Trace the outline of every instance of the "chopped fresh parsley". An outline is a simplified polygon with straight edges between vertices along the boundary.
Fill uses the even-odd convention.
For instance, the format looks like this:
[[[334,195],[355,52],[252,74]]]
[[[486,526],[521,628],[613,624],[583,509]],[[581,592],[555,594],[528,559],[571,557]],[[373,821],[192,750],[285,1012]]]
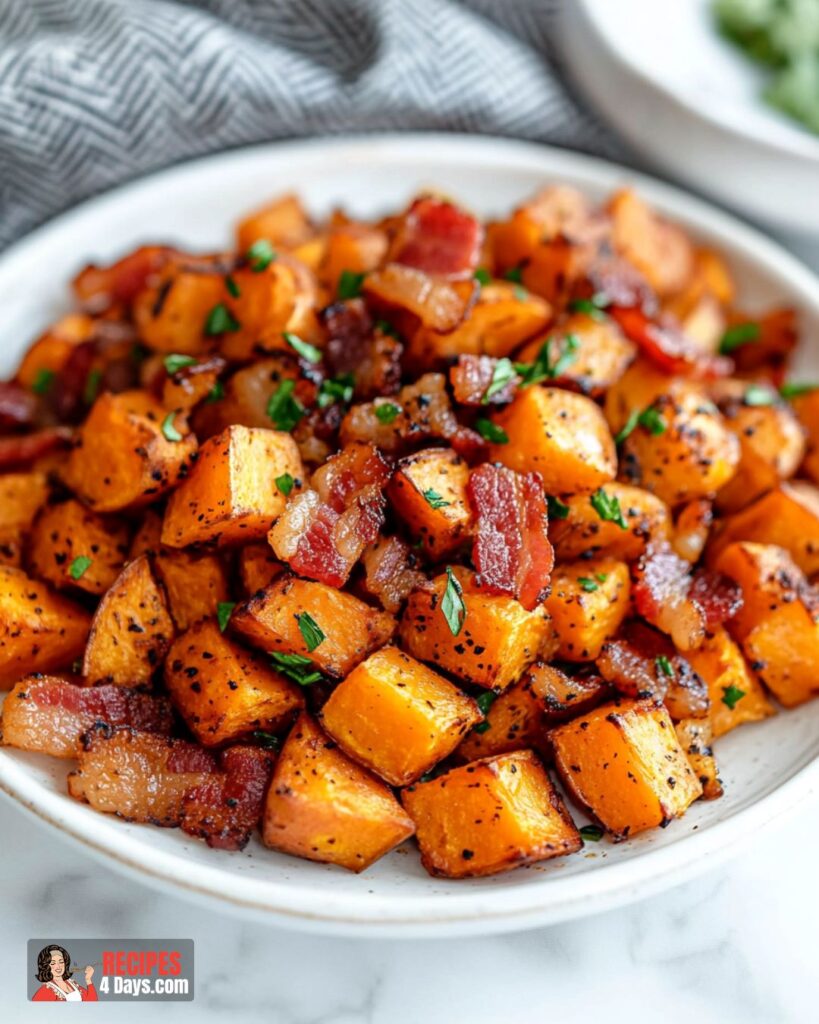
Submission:
[[[240,288],[235,280],[231,275],[226,275],[225,282],[228,293],[234,298],[239,298],[241,294]]]
[[[277,254],[268,240],[264,239],[257,240],[247,251],[246,258],[251,270],[257,273],[263,271],[277,258]]]
[[[205,402],[209,404],[215,403],[224,397],[224,386],[221,381],[217,380],[206,397]]]
[[[504,357],[498,360],[493,369],[492,377],[488,386],[484,394],[481,399],[481,404],[488,404],[493,396],[504,389],[507,385],[515,379],[516,375],[515,367],[509,359]]]
[[[94,369],[89,372],[86,380],[83,392],[83,399],[86,405],[92,405],[97,398],[102,380],[102,371],[98,369]]]
[[[591,841],[596,842],[601,840],[604,834],[603,828],[595,825],[587,825],[580,828],[579,832],[584,841]]]
[[[762,333],[758,322],[747,322],[734,325],[726,330],[722,336],[719,346],[720,354],[727,355],[748,343],[756,342]]]
[[[308,651],[311,653],[323,643],[326,638],[325,634],[312,617],[306,612],[296,615],[297,624]]]
[[[300,357],[313,364],[319,363],[322,358],[322,354],[320,350],[311,344],[304,341],[295,334],[288,332],[283,332],[283,338],[294,350]]]
[[[628,529],[617,497],[607,494],[603,488],[599,488],[590,498],[590,502],[592,506],[602,520],[616,523],[621,529],[626,530]]]
[[[164,437],[171,442],[180,442],[183,438],[182,434],[177,430],[174,422],[176,414],[176,411],[170,411],[161,424],[161,430]]]
[[[236,332],[241,328],[239,323],[224,303],[219,303],[209,312],[205,325],[205,333],[210,336],[231,332]]]
[[[763,385],[752,384],[746,390],[743,397],[743,401],[746,406],[756,407],[769,406],[776,402],[777,396],[773,390]]]
[[[649,406],[638,415],[638,424],[654,436],[662,435],[667,430],[667,425],[661,413],[654,406]]]
[[[504,429],[490,420],[485,418],[478,418],[475,423],[475,427],[479,434],[486,440],[492,443],[499,444],[504,444],[508,443],[509,439],[508,435]]]
[[[599,589],[598,583],[593,579],[589,577],[578,577],[578,582],[584,592],[593,592]]]
[[[597,573],[594,578],[601,583],[605,583],[608,578],[608,573]]]
[[[571,364],[575,362],[580,344],[579,339],[573,334],[567,334],[564,339],[564,348],[553,362],[551,349],[554,339],[550,338],[545,341],[533,363],[515,363],[515,369],[522,378],[522,386],[527,386],[545,379],[554,379],[562,376]]]
[[[567,518],[570,511],[570,507],[555,496],[547,495],[548,514],[550,519],[558,519],[562,520]]]
[[[439,509],[450,505],[452,503],[445,499],[437,492],[431,488],[422,492],[424,498],[432,509]]]
[[[281,381],[277,389],[270,397],[267,407],[267,414],[279,430],[290,431],[295,427],[306,411],[304,407],[294,394],[295,382],[291,379]]]
[[[514,286],[513,292],[514,298],[519,302],[525,302],[529,296],[529,291],[523,286],[519,284]]]
[[[224,632],[228,624],[237,602],[217,602],[217,619],[220,631]]]
[[[47,394],[51,388],[56,376],[55,371],[48,369],[40,369],[37,373],[31,387],[32,391],[36,394],[41,395]]]
[[[196,358],[190,355],[176,354],[169,354],[163,360],[166,371],[169,375],[174,375],[180,370],[196,363]]]
[[[358,297],[361,293],[363,282],[366,274],[350,271],[345,269],[341,272],[338,283],[337,290],[339,300],[348,300]]]
[[[516,266],[506,271],[503,276],[508,281],[518,284],[522,284],[522,266]]]
[[[591,298],[584,298],[573,300],[569,305],[569,309],[573,312],[582,313],[596,320],[600,321],[604,320],[606,315],[604,311],[609,304],[609,299],[603,292],[594,294]]]
[[[319,408],[325,408],[338,402],[346,404],[352,400],[355,383],[353,374],[346,374],[336,378],[325,379],[320,386],[317,399]]]
[[[400,407],[394,403],[390,402],[385,402],[375,406],[375,414],[378,420],[383,424],[388,424],[392,423],[401,411]]]
[[[476,702],[482,714],[486,716],[497,697],[496,693],[488,690],[481,694],[476,698]],[[479,723],[474,727],[474,731],[478,733],[485,733],[490,727],[490,723],[486,720]]]
[[[313,668],[311,660],[304,656],[296,654],[287,654],[280,652],[269,652],[273,667],[283,675],[302,686],[307,686],[320,681],[324,678],[322,673]]]
[[[738,702],[747,694],[744,690],[732,684],[727,687],[723,687],[723,692],[722,701],[729,709],[733,710]]]
[[[473,277],[477,281],[483,286],[488,285],[493,278],[487,268],[483,267],[478,267],[475,271]]]
[[[285,496],[289,496],[293,488],[295,482],[293,476],[289,473],[285,473],[275,478],[275,484],[278,490]]]
[[[383,334],[396,338],[399,336],[397,331],[386,319],[378,319],[375,324],[375,328]]]
[[[660,655],[655,658],[655,664],[657,671],[669,678],[673,679],[675,675],[674,669],[668,657],[664,655]]]
[[[819,389],[819,383],[809,383],[790,382],[783,384],[780,388],[780,393],[783,398],[790,399],[801,397],[811,393]]]
[[[280,741],[278,737],[271,733],[260,730],[256,730],[250,735],[256,744],[267,749],[278,750],[280,746]]]
[[[89,556],[81,555],[73,559],[69,567],[69,574],[74,581],[79,581],[94,562]]]
[[[450,566],[446,566],[446,572],[448,579],[441,603],[442,613],[453,636],[458,636],[463,626],[466,616],[466,608],[462,595],[462,587]]]
[[[620,444],[629,437],[636,428],[639,420],[640,414],[639,410],[632,410],[624,426],[616,435],[614,439],[616,445]]]

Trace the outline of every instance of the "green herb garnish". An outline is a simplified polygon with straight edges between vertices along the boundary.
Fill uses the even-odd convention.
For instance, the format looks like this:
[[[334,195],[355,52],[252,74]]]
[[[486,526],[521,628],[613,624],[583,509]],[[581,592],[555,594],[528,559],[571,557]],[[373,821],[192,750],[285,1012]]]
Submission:
[[[523,302],[527,301],[529,294],[528,290],[523,285],[517,284],[513,290],[513,297],[519,302]]]
[[[217,602],[217,621],[221,632],[224,632],[228,624],[237,602]]]
[[[462,586],[451,568],[447,565],[446,572],[448,579],[441,603],[441,609],[450,630],[453,636],[458,636],[463,626],[466,616],[466,608],[462,595]]]
[[[783,398],[788,399],[798,398],[819,390],[819,383],[809,383],[789,382],[784,384],[780,388],[780,394]]]
[[[257,240],[247,251],[246,258],[251,270],[258,273],[265,270],[269,265],[273,261],[277,258],[277,254],[268,240],[264,239]]]
[[[281,744],[279,738],[273,734],[262,730],[257,730],[251,733],[251,738],[255,741],[258,746],[273,750],[278,750]]]
[[[598,321],[604,320],[606,316],[604,311],[605,307],[609,305],[609,300],[605,293],[597,293],[590,298],[582,298],[574,300],[569,304],[569,309],[573,312],[583,313]]]
[[[326,638],[324,633],[312,617],[306,612],[295,615],[298,626],[307,648],[308,652],[312,653]]]
[[[486,717],[497,696],[495,692],[490,690],[482,693],[476,698],[476,702],[482,714]],[[479,723],[474,727],[474,731],[478,733],[485,733],[490,727],[490,723],[486,720]]]
[[[74,558],[69,567],[69,574],[74,581],[79,581],[94,562],[89,556],[81,555]]]
[[[662,435],[667,430],[667,424],[663,417],[657,409],[652,406],[650,406],[638,415],[638,424],[654,436]]]
[[[241,328],[239,323],[224,303],[219,303],[209,312],[205,325],[205,333],[210,336],[219,335],[225,333],[238,331]]]
[[[181,433],[177,430],[174,422],[176,414],[176,411],[170,411],[161,424],[161,430],[164,437],[170,442],[177,442],[182,441],[183,437]]]
[[[723,687],[723,692],[722,701],[729,709],[733,710],[738,702],[746,695],[746,692],[732,684],[727,687]]]
[[[35,394],[44,395],[48,393],[51,388],[56,376],[55,371],[48,369],[40,369],[37,373],[35,378],[32,384],[31,389]]]
[[[337,290],[337,295],[340,300],[347,300],[355,298],[360,295],[364,279],[366,275],[362,271],[361,273],[350,271],[345,269],[341,272],[338,283]]]
[[[516,374],[515,368],[510,359],[504,357],[498,360],[493,368],[492,378],[484,394],[481,399],[481,404],[488,404],[493,396],[504,389],[510,382],[514,381]]]
[[[674,669],[669,658],[663,654],[655,658],[655,664],[657,671],[669,678],[673,679],[675,675]]]
[[[270,652],[273,667],[283,675],[302,686],[307,686],[320,681],[324,678],[321,672],[313,669],[311,659],[297,654],[287,654],[279,652]]]
[[[421,492],[424,498],[432,509],[439,509],[450,505],[452,503],[445,499],[437,492],[431,488]]]
[[[547,495],[548,515],[550,519],[557,519],[562,520],[568,518],[570,511],[570,507],[555,496]]]
[[[163,360],[166,371],[169,375],[174,375],[180,370],[196,363],[196,358],[190,355],[176,354],[169,354]]]
[[[306,411],[304,407],[294,394],[295,383],[292,379],[281,381],[276,391],[271,396],[267,405],[267,414],[279,430],[288,432],[295,427]]]
[[[391,402],[385,402],[375,406],[374,412],[377,418],[382,424],[388,424],[392,423],[401,411],[401,407]]]
[[[506,271],[503,276],[506,280],[518,284],[522,284],[522,266],[519,265]]]
[[[205,402],[209,404],[215,403],[224,397],[224,386],[221,381],[217,380],[206,397]]]
[[[584,841],[591,841],[596,842],[601,840],[604,834],[603,828],[595,825],[587,825],[580,828],[579,832]]]
[[[487,268],[483,267],[478,267],[475,271],[473,277],[477,281],[483,286],[488,285],[493,278]]]
[[[617,497],[607,494],[603,488],[599,488],[590,498],[590,502],[592,506],[597,513],[601,520],[614,522],[624,530],[628,529]]]
[[[746,406],[757,407],[769,406],[775,403],[777,399],[776,393],[769,388],[761,385],[752,384],[746,390],[743,397],[743,402]]]
[[[225,282],[228,293],[234,298],[239,298],[241,294],[240,288],[235,280],[231,275],[226,275]]]
[[[278,490],[285,496],[289,496],[293,488],[295,482],[293,476],[287,472],[274,479],[275,484]]]
[[[719,346],[719,354],[726,355],[747,344],[757,341],[761,334],[760,324],[756,322],[748,322],[735,325],[727,329],[722,336]]]
[[[578,577],[578,582],[584,592],[596,592],[599,588],[598,583],[593,579],[589,577]]]
[[[322,352],[314,346],[304,341],[295,334],[288,332],[283,332],[283,338],[294,350],[299,356],[312,364],[316,364],[320,362],[322,358]]]
[[[97,398],[102,380],[102,371],[98,369],[90,370],[86,380],[83,392],[83,397],[85,404],[92,405]]]
[[[564,339],[565,345],[559,356],[553,362],[551,352],[551,347],[554,339],[550,338],[543,344],[534,362],[530,364],[524,363],[515,363],[515,369],[522,378],[522,386],[528,386],[539,382],[545,379],[554,379],[562,376],[571,364],[575,362],[580,344],[579,339],[573,334],[567,334]]]
[[[338,402],[345,404],[349,403],[352,399],[354,391],[355,382],[352,374],[346,374],[336,378],[325,379],[320,386],[317,400],[319,408],[325,408]]]
[[[508,435],[504,429],[488,419],[484,418],[478,418],[475,423],[475,427],[478,432],[483,438],[491,443],[500,444],[504,444],[508,443],[509,439]]]

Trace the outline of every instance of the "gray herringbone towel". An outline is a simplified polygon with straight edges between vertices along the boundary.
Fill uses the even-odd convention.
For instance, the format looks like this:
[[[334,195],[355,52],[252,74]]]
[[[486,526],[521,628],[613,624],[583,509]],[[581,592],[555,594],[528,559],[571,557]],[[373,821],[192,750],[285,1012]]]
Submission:
[[[559,76],[555,21],[560,0],[145,0],[0,0],[0,248],[64,208],[125,180],[191,156],[264,140],[374,129],[444,129],[514,135],[611,154],[616,145],[570,95]]]

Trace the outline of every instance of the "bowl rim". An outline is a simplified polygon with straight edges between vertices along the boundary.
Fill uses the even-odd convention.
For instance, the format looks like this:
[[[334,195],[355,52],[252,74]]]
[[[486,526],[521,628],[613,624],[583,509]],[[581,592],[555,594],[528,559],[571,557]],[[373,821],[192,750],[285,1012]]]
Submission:
[[[462,893],[398,899],[385,895],[363,900],[361,892],[329,892],[298,882],[258,880],[226,870],[221,859],[208,866],[191,863],[180,850],[157,849],[139,831],[134,837],[117,819],[99,815],[31,776],[24,761],[0,748],[0,792],[94,856],[149,885],[245,916],[261,917],[270,923],[329,934],[411,937],[488,933],[526,929],[617,906],[679,883],[724,860],[759,828],[792,811],[819,788],[819,756],[793,770],[778,787],[700,832],[693,830],[665,848],[647,848],[624,862],[601,864],[596,870],[548,878],[548,884],[466,890]],[[545,181],[566,179],[600,194],[628,183],[662,212],[688,226],[699,236],[737,252],[761,275],[798,295],[799,304],[819,321],[819,279],[798,260],[760,232],[685,191],[608,161],[546,146],[500,138],[429,132],[342,136],[329,139],[270,143],[197,158],[136,180],[94,198],[35,230],[0,255],[0,291],[4,275],[36,258],[39,250],[128,198],[183,184],[190,176],[205,171],[225,177],[247,161],[276,165],[318,165],[336,166],[339,161],[371,167],[374,161],[403,166],[438,164],[538,172]]]
[[[783,153],[816,165],[819,171],[819,137],[814,137],[807,128],[800,129],[797,121],[792,124],[787,120],[783,126],[790,129],[774,141],[756,121],[741,125],[730,112],[718,104],[702,106],[694,102],[684,89],[677,89],[671,84],[651,74],[625,51],[617,45],[611,35],[603,30],[595,14],[595,9],[599,0],[575,0],[575,11],[582,17],[586,30],[594,32],[598,43],[613,62],[623,71],[641,82],[643,86],[660,94],[668,101],[690,117],[729,133],[735,142],[752,142],[765,149],[769,155],[781,158]]]

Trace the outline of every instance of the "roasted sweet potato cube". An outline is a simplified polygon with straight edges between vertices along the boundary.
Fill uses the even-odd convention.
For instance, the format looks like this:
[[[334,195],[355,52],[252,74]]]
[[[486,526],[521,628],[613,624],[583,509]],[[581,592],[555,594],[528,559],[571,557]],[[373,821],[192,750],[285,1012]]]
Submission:
[[[156,283],[141,291],[134,304],[134,317],[140,338],[154,352],[197,355],[208,351],[212,346],[212,340],[205,331],[211,311],[222,302],[226,292],[224,274],[206,268],[186,270],[172,263],[159,276]]]
[[[303,470],[297,446],[291,435],[282,432],[236,425],[210,439],[202,446],[195,466],[169,500],[162,531],[162,543],[175,548],[204,543],[235,544],[261,539],[266,535],[273,521],[284,509],[286,497],[275,485],[276,478],[288,473],[295,478],[302,478]]]
[[[716,561],[715,568],[737,582],[742,589],[744,603],[741,609],[729,622],[728,629],[739,642],[748,661],[777,699],[786,707],[794,707],[819,694],[819,601],[816,590],[808,585],[804,575],[783,548],[746,542],[726,546]]]
[[[660,432],[653,426],[638,425],[623,443],[621,474],[627,482],[643,487],[655,494],[670,505],[714,495],[732,478],[740,461],[739,441],[728,428],[717,409],[694,391],[683,391],[675,396],[664,394],[655,399],[650,408]]]
[[[693,564],[700,560],[708,540],[713,522],[713,503],[706,499],[697,499],[682,506],[674,518],[673,527],[669,540],[675,554],[686,561]]]
[[[493,415],[491,419],[507,433],[509,443],[493,444],[488,457],[520,472],[540,472],[546,492],[554,493],[593,491],[614,478],[617,470],[617,460],[614,442],[602,413],[592,399],[562,389],[533,385],[523,389],[506,409]]]
[[[608,204],[608,211],[612,220],[612,239],[615,249],[643,273],[656,293],[662,297],[681,291],[694,273],[695,266],[693,245],[680,227],[662,218],[642,199],[630,189],[622,189],[613,195]]]
[[[94,615],[84,657],[83,674],[88,684],[113,683],[125,686],[138,686],[150,683],[154,672],[160,665],[174,636],[174,626],[168,610],[165,595],[154,577],[148,555],[143,555],[129,563],[103,598]]]
[[[710,563],[714,564],[723,550],[730,544],[740,541],[777,545],[788,551],[793,559],[806,575],[812,576],[819,572],[819,490],[803,480],[783,484],[736,513],[721,520],[708,549],[707,556]]]
[[[44,583],[32,579],[19,569],[0,565],[0,687],[5,687],[31,672],[46,672],[66,667],[83,653],[92,618],[81,606],[55,593]]]
[[[711,747],[712,735],[711,721],[699,719],[684,719],[674,724],[678,740],[695,774],[703,787],[703,799],[708,800],[716,799],[724,795],[716,761]]]
[[[583,845],[579,833],[536,755],[531,750],[522,750],[476,761],[456,768],[430,781],[414,785],[402,791],[402,801],[414,822],[423,865],[432,876],[456,878],[492,875],[519,866],[576,852]]]
[[[59,589],[74,588],[93,594],[101,595],[113,584],[122,568],[129,549],[130,530],[127,523],[113,517],[102,516],[90,511],[77,500],[72,499],[63,503],[46,506],[35,521],[31,531],[28,564],[31,572]]]
[[[687,652],[686,657],[691,666],[707,684],[710,698],[710,721],[714,739],[721,736],[737,726],[749,722],[759,721],[774,714],[775,710],[757,677],[750,669],[739,647],[726,630],[720,627],[713,634],[708,634],[699,648]]]
[[[671,376],[660,371],[654,363],[644,357],[638,357],[618,380],[607,390],[604,403],[604,412],[611,431],[615,435],[622,431],[632,416],[645,410],[662,394],[676,395],[685,390],[692,390],[698,394],[702,394],[701,388],[681,378]]]
[[[32,389],[42,378],[43,372],[55,374],[62,370],[76,345],[90,339],[95,328],[95,321],[92,317],[79,313],[66,315],[51,325],[31,346],[23,357],[14,380],[27,389]]]
[[[372,654],[337,686],[322,709],[321,720],[323,727],[348,755],[394,786],[402,786],[414,781],[453,751],[467,731],[483,717],[475,701],[438,674],[393,646],[388,646]]]
[[[593,814],[617,841],[647,829],[664,825],[683,814],[691,802],[702,795],[702,787],[679,744],[668,712],[651,701],[624,701],[604,705],[551,731],[556,765],[570,794]]]
[[[209,752],[189,742],[122,727],[95,726],[83,736],[76,771],[68,775],[68,792],[74,798],[88,802],[95,810],[116,814],[125,820],[171,827],[179,825],[183,817],[185,797],[194,788],[203,784],[218,771],[216,760]]]
[[[237,560],[239,573],[244,591],[247,596],[251,596],[261,590],[284,572],[286,567],[276,557],[268,544],[260,542],[247,545],[239,551]]]
[[[465,680],[487,688],[502,690],[520,677],[526,667],[539,656],[554,652],[547,615],[541,605],[529,613],[513,598],[485,594],[475,588],[472,573],[459,568],[452,571],[463,591],[462,599],[466,610],[459,633],[455,636],[444,612],[447,589],[452,593],[454,585],[446,573],[435,578],[428,587],[416,590],[410,596],[400,624],[401,643],[415,658],[432,663]]]
[[[302,244],[314,233],[306,212],[299,198],[292,194],[286,194],[274,200],[250,214],[239,222],[236,235],[237,247],[243,255],[256,241],[267,241],[273,246],[281,246],[291,248]]]
[[[460,546],[467,539],[471,518],[466,492],[469,470],[466,462],[450,449],[434,448],[421,451],[399,460],[388,490],[388,495],[391,505],[433,560],[439,560]]]
[[[190,465],[197,448],[196,437],[188,431],[184,417],[167,413],[163,406],[144,391],[129,391],[116,394],[105,392],[97,399],[80,431],[63,472],[64,481],[88,506],[98,512],[111,512],[141,507],[152,502],[175,485]],[[176,434],[181,435],[179,440],[168,439]]]
[[[166,698],[145,694],[116,685],[104,685],[88,689],[65,677],[37,675],[22,679],[10,692],[3,706],[2,723],[2,741],[4,745],[64,758],[76,757],[82,735],[98,723],[114,726],[128,726],[141,731],[162,734],[170,733],[173,722],[170,702]]]
[[[362,871],[414,833],[413,823],[386,785],[347,757],[307,714],[302,714],[290,733],[277,760],[265,807],[263,822],[263,839],[266,845],[282,852],[316,861],[335,864],[355,872]]]
[[[553,571],[551,592],[545,603],[558,644],[557,656],[567,661],[595,661],[606,639],[614,635],[629,611],[630,603],[630,578],[627,564],[611,558],[602,558],[569,563],[559,566]]]
[[[169,373],[163,384],[162,397],[163,404],[169,409],[178,409],[188,412],[198,404],[212,395],[222,372],[227,364],[220,356],[211,355],[182,366],[173,373]]]
[[[627,528],[623,529],[617,522],[602,519],[592,504],[588,494],[572,495],[563,500],[568,509],[563,518],[554,514],[550,516],[549,537],[559,561],[567,561],[598,554],[620,559],[627,562],[633,561],[644,553],[648,542],[660,543],[669,537],[670,515],[667,505],[654,495],[640,488],[613,482],[605,486],[606,494],[617,499]]]
[[[39,509],[45,504],[50,490],[46,473],[36,472],[9,473],[0,475],[0,563],[20,567],[24,542]]]
[[[320,274],[321,279],[327,286],[332,296],[336,295],[340,278],[344,272],[359,274],[370,272],[380,265],[386,255],[388,240],[386,232],[377,227],[361,223],[350,222],[333,228],[328,234]]]
[[[395,621],[392,615],[374,609],[352,595],[316,581],[307,581],[288,574],[280,577],[235,610],[231,620],[231,627],[253,645],[265,651],[306,657],[322,672],[334,678],[343,678],[371,653],[388,642],[395,631]]]
[[[216,615],[220,603],[228,601],[229,595],[227,576],[224,565],[216,554],[196,553],[180,550],[161,550],[154,558],[155,570],[164,587],[171,615],[178,630],[184,630],[199,620]]]
[[[223,635],[214,619],[206,619],[195,624],[173,642],[165,662],[165,682],[172,700],[197,740],[207,747],[222,745],[255,730],[275,732],[289,722],[304,703],[303,696],[296,686],[271,668],[269,664]]]

